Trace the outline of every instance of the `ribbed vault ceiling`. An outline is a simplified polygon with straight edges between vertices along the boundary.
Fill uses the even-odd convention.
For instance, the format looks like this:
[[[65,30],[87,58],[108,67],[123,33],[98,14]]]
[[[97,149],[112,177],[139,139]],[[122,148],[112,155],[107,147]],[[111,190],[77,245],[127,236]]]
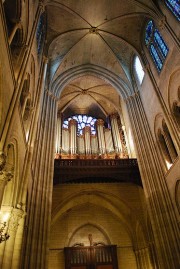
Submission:
[[[49,80],[50,86],[64,72],[71,72],[71,69],[80,66],[91,65],[100,67],[113,73],[129,87],[132,85],[131,74],[131,67],[134,54],[140,54],[142,50],[142,35],[145,23],[148,17],[157,17],[156,8],[152,0],[141,0],[137,1],[133,0],[65,0],[50,1],[46,1],[47,21],[47,38],[46,45],[49,62]],[[95,78],[91,76],[87,75],[70,82],[64,90],[59,108],[60,109],[83,113],[96,107],[96,111],[99,109],[105,114],[113,111],[117,106],[118,95],[107,82]]]

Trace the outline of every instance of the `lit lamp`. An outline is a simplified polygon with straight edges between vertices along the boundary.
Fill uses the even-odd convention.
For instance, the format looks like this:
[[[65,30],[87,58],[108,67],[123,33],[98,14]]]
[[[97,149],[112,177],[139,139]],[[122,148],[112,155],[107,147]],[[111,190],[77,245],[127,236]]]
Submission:
[[[0,212],[0,216],[3,215],[1,219],[3,220],[0,222],[0,243],[2,243],[4,241],[8,240],[8,239],[10,236],[9,237],[8,233],[5,232],[7,224],[6,224],[9,218],[9,213],[2,214],[2,212]]]

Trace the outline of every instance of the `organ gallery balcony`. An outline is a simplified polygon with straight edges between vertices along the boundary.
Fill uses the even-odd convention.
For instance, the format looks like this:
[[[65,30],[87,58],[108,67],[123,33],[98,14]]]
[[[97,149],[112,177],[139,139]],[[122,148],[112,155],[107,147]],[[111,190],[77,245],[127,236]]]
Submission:
[[[127,182],[135,184],[142,186],[142,184],[138,166],[137,159],[54,159],[54,185],[58,184],[71,183],[114,183]]]

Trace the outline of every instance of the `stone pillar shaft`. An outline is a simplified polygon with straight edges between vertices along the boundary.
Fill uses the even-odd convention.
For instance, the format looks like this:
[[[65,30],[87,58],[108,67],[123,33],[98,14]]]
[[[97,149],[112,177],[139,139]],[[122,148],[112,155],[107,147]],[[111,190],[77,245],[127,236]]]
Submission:
[[[44,92],[41,114],[39,119],[41,123],[43,122],[44,124],[39,124],[36,137],[37,137],[38,143],[33,153],[33,162],[35,165],[31,168],[34,170],[34,174],[30,200],[28,204],[29,204],[26,223],[27,227],[27,231],[24,237],[25,237],[23,249],[24,251],[22,264],[21,268],[26,269],[32,269],[36,268],[41,269],[46,269],[48,264],[48,243],[47,245],[50,226],[51,214],[51,205],[52,193],[53,181],[54,149],[56,119],[57,111],[57,107],[56,100],[46,92]]]
[[[180,246],[180,242],[178,238],[180,238],[179,229],[169,193],[165,180],[163,172],[150,129],[139,93],[136,93],[133,97],[129,97],[127,101],[127,105],[132,125],[133,132],[136,144],[139,166],[144,189],[147,200],[149,214],[152,221],[152,226],[158,258],[160,264],[160,268],[173,269],[179,268],[180,260],[179,252]]]

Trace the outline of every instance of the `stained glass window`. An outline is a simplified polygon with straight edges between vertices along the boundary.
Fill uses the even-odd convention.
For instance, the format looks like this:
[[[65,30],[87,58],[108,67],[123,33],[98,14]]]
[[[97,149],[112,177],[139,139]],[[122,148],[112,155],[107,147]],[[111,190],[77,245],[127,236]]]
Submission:
[[[154,46],[154,44],[151,44],[149,49],[150,51],[151,57],[152,55],[153,60],[155,63],[158,70],[159,71],[161,71],[163,64],[157,50]]]
[[[166,58],[167,54],[168,54],[168,50],[169,50],[167,46],[162,37],[157,29],[155,29],[154,34],[154,39],[156,43],[160,49],[161,52],[163,57]]]
[[[71,119],[75,119],[77,121],[78,133],[78,134],[82,134],[83,132],[83,128],[86,126],[90,126],[91,128],[91,133],[94,134],[96,133],[95,124],[95,123],[97,119],[91,116],[85,115],[75,115],[71,117],[68,117],[70,118],[64,120],[63,124],[63,128],[68,128],[68,123]]]
[[[42,50],[45,36],[45,13],[44,13],[42,14],[41,14],[38,24],[36,34],[37,45],[37,49],[38,55],[40,55]]]
[[[180,1],[178,0],[165,0],[165,2],[167,6],[175,16],[178,20],[179,22],[180,20]]]
[[[160,72],[163,66],[164,61],[167,56],[169,50],[166,44],[159,31],[155,26],[154,22],[151,19],[146,26],[145,35],[145,43],[148,49],[155,64],[158,71]]]
[[[148,44],[149,43],[151,38],[153,34],[153,31],[154,25],[152,21],[149,21],[146,27],[145,38],[145,42],[147,46]]]

